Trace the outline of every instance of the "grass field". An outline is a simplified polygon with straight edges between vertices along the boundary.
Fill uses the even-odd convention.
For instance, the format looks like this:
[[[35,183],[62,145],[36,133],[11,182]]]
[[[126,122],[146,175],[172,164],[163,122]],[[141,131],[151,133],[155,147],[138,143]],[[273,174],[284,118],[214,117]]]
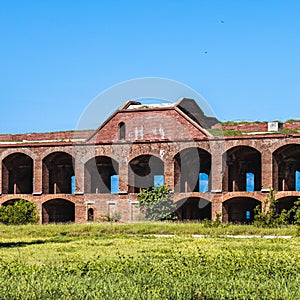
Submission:
[[[300,299],[300,238],[296,236],[296,228],[291,226],[283,228],[269,229],[261,229],[250,226],[224,226],[216,228],[208,228],[196,223],[179,224],[165,223],[141,223],[139,224],[108,224],[0,226],[0,281],[0,299],[185,299]],[[294,235],[292,239],[264,239],[260,238],[238,239],[222,237],[227,234],[281,235]],[[158,237],[153,234],[176,234],[172,237],[164,236]],[[192,233],[205,235],[201,238],[192,237]]]

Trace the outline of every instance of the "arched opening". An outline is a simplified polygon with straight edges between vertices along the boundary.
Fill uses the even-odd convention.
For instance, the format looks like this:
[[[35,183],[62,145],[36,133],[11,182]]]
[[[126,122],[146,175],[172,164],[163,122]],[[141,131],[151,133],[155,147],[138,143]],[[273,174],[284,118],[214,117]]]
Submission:
[[[42,208],[42,222],[43,224],[52,223],[59,223],[74,222],[75,220],[75,207],[74,203],[64,199],[53,199],[43,203]]]
[[[115,160],[110,157],[104,156],[98,156],[89,160],[85,165],[85,193],[118,193],[119,173],[119,165]]]
[[[124,122],[120,122],[118,126],[119,128],[119,138],[120,140],[124,140],[126,136],[126,126]]]
[[[211,169],[211,155],[206,151],[202,149],[198,148],[189,148],[179,152],[174,158],[174,180],[175,192],[205,192],[210,190],[210,179],[209,177]]]
[[[93,208],[89,208],[87,214],[87,221],[93,222],[94,220],[94,209]]]
[[[186,198],[181,200],[176,203],[176,213],[180,221],[181,220],[198,220],[211,219],[211,202],[205,199],[194,197],[189,197],[191,198]]]
[[[225,163],[224,169],[225,173],[223,185],[225,190],[232,192],[239,191],[261,191],[261,155],[259,151],[251,147],[245,146],[238,146],[228,150],[224,157],[226,157],[226,163],[224,158],[223,160]]]
[[[252,223],[254,220],[254,210],[256,206],[260,206],[261,208],[261,202],[255,199],[248,197],[235,197],[224,202],[223,205],[223,221],[228,222],[243,224]]]
[[[139,193],[141,189],[163,184],[164,180],[164,162],[159,158],[155,156],[151,155],[141,155],[131,160],[129,164],[128,171],[128,181],[129,185],[128,192],[131,193]]]
[[[56,194],[60,193],[71,194],[74,189],[75,179],[74,174],[73,163],[73,159],[71,155],[64,152],[53,152],[43,159],[43,181],[42,185],[44,194]],[[72,181],[72,176],[73,178],[73,184]]]
[[[21,153],[15,153],[6,157],[2,162],[2,194],[31,194],[33,191],[33,162],[32,158],[25,154]]]
[[[16,201],[19,201],[21,199],[11,199],[9,200],[8,200],[3,203],[2,202],[2,206],[14,205]],[[28,202],[30,202],[28,200],[24,199],[22,200],[24,200]]]
[[[298,198],[300,197],[291,196],[287,196],[289,197],[285,197],[278,199],[275,205],[276,212],[279,214],[285,209],[287,211],[288,211],[293,208],[294,205],[297,200],[298,202]],[[293,224],[294,218],[295,213],[293,211],[290,216],[288,220],[288,221],[291,225],[292,222]]]
[[[300,182],[299,178],[300,166],[300,145],[294,144],[290,145],[286,145],[276,150],[273,154],[273,185],[275,190],[282,191],[291,191],[300,190]]]

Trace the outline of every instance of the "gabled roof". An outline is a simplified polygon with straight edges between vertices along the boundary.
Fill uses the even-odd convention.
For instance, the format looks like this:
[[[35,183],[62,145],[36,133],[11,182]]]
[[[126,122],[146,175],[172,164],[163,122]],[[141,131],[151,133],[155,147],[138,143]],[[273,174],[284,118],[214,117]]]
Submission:
[[[174,110],[196,128],[199,132],[208,137],[213,136],[205,129],[211,127],[211,125],[217,123],[218,121],[217,119],[205,116],[205,115],[195,101],[196,100],[185,98],[180,98],[177,102],[173,103],[163,103],[143,104],[137,101],[127,101],[117,110],[100,125],[87,140],[88,143],[100,130],[118,114],[130,111],[155,111]]]

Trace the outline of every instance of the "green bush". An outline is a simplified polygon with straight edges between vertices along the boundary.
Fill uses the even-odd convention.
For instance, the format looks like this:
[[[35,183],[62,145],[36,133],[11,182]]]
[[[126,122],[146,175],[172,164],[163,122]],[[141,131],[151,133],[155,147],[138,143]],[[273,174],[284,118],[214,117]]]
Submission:
[[[165,184],[161,186],[153,187],[146,189],[142,190],[142,191],[137,197],[141,211],[145,214],[145,218],[149,220],[157,220],[155,221],[164,220],[175,220],[176,218],[175,214],[176,206],[172,200],[172,196],[171,191]]]
[[[295,202],[293,207],[288,210],[284,209],[279,213],[276,208],[277,201],[274,194],[274,191],[271,189],[267,197],[264,202],[262,211],[258,205],[255,209],[254,225],[261,227],[277,227],[283,225],[289,225],[291,217],[294,219],[293,223],[298,226],[300,226],[300,202],[299,200]]]
[[[38,215],[37,210],[36,204],[25,200],[23,199],[19,199],[14,202],[14,204],[5,206],[0,206],[0,222],[6,225],[19,225],[32,223],[37,223],[39,219]]]

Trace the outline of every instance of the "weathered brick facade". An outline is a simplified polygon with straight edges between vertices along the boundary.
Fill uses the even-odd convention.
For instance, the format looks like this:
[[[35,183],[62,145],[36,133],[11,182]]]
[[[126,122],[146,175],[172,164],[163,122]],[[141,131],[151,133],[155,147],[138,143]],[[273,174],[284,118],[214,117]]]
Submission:
[[[235,136],[212,136],[207,129],[216,123],[214,119],[205,117],[195,102],[189,99],[182,99],[175,104],[144,106],[134,102],[127,102],[109,118],[95,131],[64,132],[10,135],[0,134],[0,205],[7,205],[20,198],[37,203],[40,213],[41,223],[74,221],[78,223],[100,219],[103,215],[121,216],[121,221],[127,222],[139,220],[141,216],[137,207],[137,194],[141,188],[153,186],[157,180],[163,180],[174,192],[174,201],[177,205],[177,213],[180,219],[194,219],[215,218],[217,213],[222,214],[223,222],[251,222],[253,218],[253,210],[255,206],[262,205],[270,188],[274,188],[278,204],[278,209],[289,208],[300,195],[298,173],[300,169],[300,134],[265,133],[268,129],[266,124],[230,127],[230,129],[249,131],[257,130],[264,132],[249,135]],[[294,129],[299,128],[295,122],[283,126]],[[112,187],[117,184],[118,189]]]

